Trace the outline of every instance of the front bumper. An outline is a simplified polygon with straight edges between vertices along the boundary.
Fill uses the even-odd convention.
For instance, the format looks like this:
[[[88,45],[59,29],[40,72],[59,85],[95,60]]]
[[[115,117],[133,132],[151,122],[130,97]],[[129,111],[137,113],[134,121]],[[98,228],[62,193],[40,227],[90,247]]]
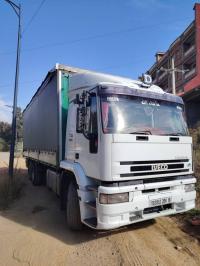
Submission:
[[[196,183],[196,178],[190,178],[188,179],[160,182],[145,184],[128,186],[116,187],[110,187],[100,186],[98,190],[98,200],[100,193],[111,194],[118,193],[129,192],[129,202],[124,203],[112,204],[101,204],[98,202],[96,202],[97,212],[97,229],[102,229],[104,230],[117,228],[126,225],[162,216],[170,215],[187,211],[195,207],[196,191],[185,192],[184,187],[185,184],[191,184]],[[171,203],[169,204],[158,207],[158,206],[153,207],[150,205],[150,201],[153,197],[154,200],[162,198],[171,198]],[[155,192],[148,192],[153,189]]]

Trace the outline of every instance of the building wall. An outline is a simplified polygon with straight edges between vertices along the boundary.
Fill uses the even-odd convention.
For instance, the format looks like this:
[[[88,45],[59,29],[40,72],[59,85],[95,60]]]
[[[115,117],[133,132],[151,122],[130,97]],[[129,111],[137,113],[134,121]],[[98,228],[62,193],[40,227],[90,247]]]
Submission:
[[[194,6],[195,12],[195,29],[196,35],[195,33],[196,45],[196,76],[188,82],[185,84],[184,88],[184,92],[187,92],[195,88],[200,86],[200,4],[195,4],[195,8]]]
[[[188,122],[190,126],[194,126],[200,119],[200,4],[196,3],[194,7],[195,15],[194,21],[190,24],[182,34],[170,45],[168,50],[164,53],[160,55],[161,59],[156,61],[156,62],[147,72],[153,77],[153,82],[163,88],[167,92],[172,93],[172,76],[170,72],[163,71],[162,68],[167,69],[172,69],[172,57],[174,58],[175,68],[185,71],[183,73],[179,72],[175,72],[176,94],[183,97],[186,105],[187,117]],[[195,92],[193,97],[193,91]]]

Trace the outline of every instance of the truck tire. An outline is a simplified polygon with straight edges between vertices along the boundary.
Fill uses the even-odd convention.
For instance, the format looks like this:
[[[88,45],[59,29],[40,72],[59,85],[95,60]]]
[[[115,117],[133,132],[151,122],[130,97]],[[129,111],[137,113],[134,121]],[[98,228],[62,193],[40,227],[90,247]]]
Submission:
[[[29,161],[28,164],[28,177],[31,181],[32,179],[32,175],[33,167],[33,163]]]
[[[73,181],[69,184],[68,188],[67,193],[66,214],[67,224],[70,229],[75,230],[77,231],[82,229],[83,225],[81,221],[80,214],[80,209],[78,196],[77,189],[77,185]]]
[[[41,181],[43,181],[41,175],[39,171],[39,165],[35,163],[36,164],[32,164],[32,168],[31,175],[32,184],[35,186],[39,186],[42,185],[43,182]]]

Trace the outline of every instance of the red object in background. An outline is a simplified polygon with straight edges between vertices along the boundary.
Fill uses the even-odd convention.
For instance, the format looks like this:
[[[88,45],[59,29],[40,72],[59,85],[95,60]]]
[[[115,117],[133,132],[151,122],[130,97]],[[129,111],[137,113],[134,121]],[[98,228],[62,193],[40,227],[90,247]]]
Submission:
[[[191,224],[196,226],[199,225],[200,225],[200,217],[198,216],[199,217],[195,217],[190,220],[190,222]]]

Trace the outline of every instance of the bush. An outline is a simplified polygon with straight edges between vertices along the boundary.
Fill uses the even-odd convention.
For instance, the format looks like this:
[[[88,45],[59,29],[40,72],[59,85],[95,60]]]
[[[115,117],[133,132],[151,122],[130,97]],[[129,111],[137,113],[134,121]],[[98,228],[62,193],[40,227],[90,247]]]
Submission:
[[[4,139],[0,138],[0,151],[6,152],[4,151],[9,151],[9,145],[8,144]]]
[[[24,183],[21,178],[20,175],[15,176],[13,180],[11,181],[8,176],[7,174],[1,174],[0,187],[0,210],[4,210],[7,209],[14,200],[20,197],[22,189],[24,185]]]
[[[193,151],[194,159],[193,157],[194,163],[194,167],[195,175],[200,178],[200,126],[199,126],[196,128],[190,129],[190,133],[193,139]]]
[[[190,135],[192,136],[193,140],[193,153],[194,171],[194,175],[195,175],[197,179],[196,188],[197,193],[196,206],[197,209],[194,210],[195,213],[198,210],[200,210],[200,125],[196,125],[198,126],[195,128],[190,129]]]

